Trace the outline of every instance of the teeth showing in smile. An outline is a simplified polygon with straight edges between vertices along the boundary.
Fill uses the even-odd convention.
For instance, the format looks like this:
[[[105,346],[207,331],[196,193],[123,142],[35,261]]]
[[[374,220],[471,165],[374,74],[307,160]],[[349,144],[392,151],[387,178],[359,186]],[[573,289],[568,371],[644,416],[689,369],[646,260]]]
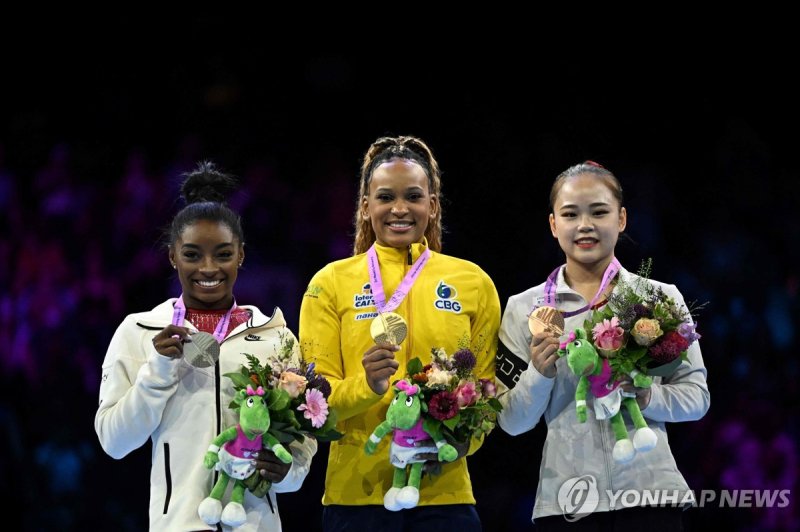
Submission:
[[[403,228],[404,228],[408,227],[412,225],[411,222],[392,222],[388,224],[390,227]]]
[[[221,284],[223,282],[220,280],[214,280],[212,281],[194,281],[198,284],[203,287],[210,288],[215,287]]]
[[[597,240],[592,238],[587,238],[583,239],[580,239],[576,241],[579,244],[591,244],[597,242]]]

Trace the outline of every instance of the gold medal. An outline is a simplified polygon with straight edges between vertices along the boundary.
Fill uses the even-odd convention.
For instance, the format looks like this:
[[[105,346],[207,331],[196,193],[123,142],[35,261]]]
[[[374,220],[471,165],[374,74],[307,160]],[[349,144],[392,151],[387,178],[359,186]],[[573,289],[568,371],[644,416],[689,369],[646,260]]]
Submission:
[[[391,312],[386,313],[380,313],[372,322],[370,328],[370,333],[376,344],[382,343],[386,344],[399,345],[407,337],[408,329],[406,322],[403,317],[398,314]]]
[[[530,315],[528,321],[529,330],[533,334],[544,332],[548,332],[552,333],[556,336],[560,336],[564,334],[564,329],[565,323],[562,313],[553,307],[543,306],[535,309]]]

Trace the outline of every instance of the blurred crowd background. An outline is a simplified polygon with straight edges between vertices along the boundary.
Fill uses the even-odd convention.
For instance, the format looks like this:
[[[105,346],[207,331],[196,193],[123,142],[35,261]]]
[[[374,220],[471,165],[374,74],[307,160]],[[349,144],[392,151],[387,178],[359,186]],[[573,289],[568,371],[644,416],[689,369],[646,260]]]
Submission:
[[[118,462],[101,452],[93,428],[101,365],[109,339],[126,314],[148,309],[180,292],[159,233],[177,209],[181,174],[207,158],[240,178],[242,187],[231,203],[243,216],[248,258],[236,288],[236,299],[267,310],[279,305],[295,332],[305,283],[327,262],[350,255],[359,160],[375,137],[413,133],[430,144],[443,170],[445,252],[478,263],[494,280],[504,306],[508,297],[542,281],[564,259],[547,226],[549,188],[555,176],[570,165],[592,158],[614,171],[624,186],[629,217],[627,238],[620,242],[618,256],[630,271],[652,256],[654,279],[678,285],[687,301],[708,302],[697,318],[712,399],[710,412],[699,422],[669,425],[670,442],[680,469],[694,490],[791,489],[788,508],[693,508],[684,514],[688,531],[716,525],[729,530],[797,529],[800,525],[798,506],[798,363],[794,348],[800,321],[800,219],[797,215],[797,100],[789,87],[763,86],[770,73],[755,60],[738,63],[735,80],[721,61],[690,77],[673,63],[612,71],[591,62],[568,67],[534,61],[522,51],[493,57],[360,56],[328,52],[291,56],[258,44],[226,52],[200,38],[210,30],[199,20],[185,46],[168,51],[146,46],[120,51],[113,63],[55,47],[40,55],[10,58],[0,93],[0,402],[2,499],[10,516],[7,527],[19,530],[141,530],[147,527],[149,444]],[[496,430],[469,463],[480,515],[487,531],[528,530],[545,430],[543,426],[515,438]],[[279,496],[285,530],[318,530],[327,447],[322,446],[302,491]]]

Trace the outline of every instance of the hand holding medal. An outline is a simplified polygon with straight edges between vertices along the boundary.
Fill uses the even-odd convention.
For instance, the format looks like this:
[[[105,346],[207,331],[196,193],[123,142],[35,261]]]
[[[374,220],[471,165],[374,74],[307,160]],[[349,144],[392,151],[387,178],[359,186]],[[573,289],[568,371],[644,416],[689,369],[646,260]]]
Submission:
[[[172,358],[178,358],[183,356],[184,348],[184,341],[192,342],[188,328],[171,324],[167,326],[151,339],[155,349],[161,355]]]
[[[533,310],[529,317],[528,324],[532,337],[530,348],[531,361],[535,369],[544,376],[550,378],[555,377],[556,371],[555,363],[558,358],[559,338],[564,332],[564,321],[563,314],[553,307],[543,306]]]

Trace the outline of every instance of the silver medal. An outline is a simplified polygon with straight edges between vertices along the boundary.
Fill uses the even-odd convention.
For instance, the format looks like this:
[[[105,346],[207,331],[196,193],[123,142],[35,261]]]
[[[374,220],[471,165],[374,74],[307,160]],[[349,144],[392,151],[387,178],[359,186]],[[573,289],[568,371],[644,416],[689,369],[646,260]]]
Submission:
[[[219,358],[220,346],[214,336],[208,333],[203,332],[199,332],[191,335],[191,341],[183,343],[183,357],[192,365],[199,368],[213,367]]]

